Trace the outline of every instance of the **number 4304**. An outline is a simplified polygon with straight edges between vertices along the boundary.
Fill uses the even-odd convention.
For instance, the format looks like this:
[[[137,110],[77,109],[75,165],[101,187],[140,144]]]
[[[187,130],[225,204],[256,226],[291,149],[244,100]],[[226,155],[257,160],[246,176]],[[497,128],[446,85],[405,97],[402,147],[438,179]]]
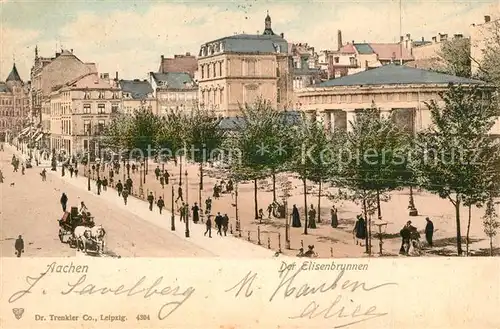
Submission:
[[[150,320],[150,316],[145,314],[139,314],[141,315],[137,315],[136,319],[139,321],[142,320]]]

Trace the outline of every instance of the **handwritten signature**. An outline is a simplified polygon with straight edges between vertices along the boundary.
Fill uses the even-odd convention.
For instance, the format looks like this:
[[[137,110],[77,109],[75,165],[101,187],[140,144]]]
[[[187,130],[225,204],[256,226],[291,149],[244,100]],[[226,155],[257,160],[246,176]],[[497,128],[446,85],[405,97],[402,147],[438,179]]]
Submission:
[[[127,288],[124,284],[119,284],[114,287],[98,287],[97,285],[87,282],[87,275],[85,274],[78,278],[75,282],[67,282],[69,288],[60,292],[61,295],[67,295],[74,294],[82,296],[86,296],[98,294],[103,295],[107,294],[116,296],[121,295],[128,297],[140,295],[145,299],[158,295],[162,296],[181,297],[180,300],[170,301],[162,305],[158,312],[158,319],[163,320],[169,316],[182,306],[194,293],[196,289],[191,286],[183,290],[178,286],[174,286],[162,285],[163,276],[158,277],[151,285],[144,284],[148,277],[144,276],[133,285]],[[22,298],[26,295],[34,292],[34,288],[38,285],[47,274],[49,269],[37,277],[27,276],[26,281],[28,285],[26,289],[17,291],[9,297],[9,303],[13,303]]]
[[[282,269],[279,273],[280,282],[274,290],[269,299],[270,303],[281,294],[283,299],[291,298],[295,299],[322,294],[335,291],[339,293],[335,300],[326,307],[322,307],[317,301],[312,301],[297,315],[288,317],[292,319],[308,318],[311,319],[316,318],[321,316],[325,319],[336,317],[340,319],[347,318],[352,319],[352,321],[335,326],[335,328],[341,328],[387,315],[388,313],[377,311],[377,307],[373,305],[363,309],[362,304],[352,305],[353,301],[345,297],[343,293],[366,292],[374,291],[381,288],[389,286],[397,286],[396,282],[389,282],[368,286],[366,282],[352,281],[345,278],[345,269],[339,272],[334,280],[330,282],[321,282],[315,285],[311,285],[307,283],[301,285],[296,283],[302,272],[302,267],[299,267],[297,271],[293,272],[291,266],[287,269]],[[254,282],[257,278],[257,273],[249,271],[240,281],[230,288],[225,292],[235,292],[234,296],[239,297],[241,295],[246,298],[252,297],[253,291],[253,286]]]

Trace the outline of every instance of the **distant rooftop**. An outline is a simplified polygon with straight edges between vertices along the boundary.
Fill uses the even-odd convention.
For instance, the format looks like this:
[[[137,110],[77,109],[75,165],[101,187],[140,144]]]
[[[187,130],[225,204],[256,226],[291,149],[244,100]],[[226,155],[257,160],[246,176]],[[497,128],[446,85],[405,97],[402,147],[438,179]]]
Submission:
[[[150,73],[158,86],[162,86],[171,89],[181,89],[192,88],[196,86],[192,78],[188,73],[174,72],[170,72],[166,73]],[[191,86],[188,85],[191,84]]]
[[[6,82],[13,81],[22,82],[22,80],[17,70],[15,63],[14,63],[11,71],[6,80]]]
[[[468,79],[446,74],[420,69],[392,64],[388,64],[377,68],[346,76],[339,78],[326,81],[316,86],[319,88],[323,87],[346,86],[374,85],[417,84],[447,84],[451,83],[458,84],[484,84],[483,81]]]
[[[236,117],[226,117],[221,119],[218,126],[220,129],[227,130],[237,130],[244,129],[246,125],[246,118],[238,116]],[[293,110],[288,110],[280,112],[284,120],[284,124],[292,126],[300,123],[302,119],[302,112]]]
[[[153,93],[153,90],[149,82],[147,81],[135,79],[136,80],[119,80],[119,85],[123,92],[130,94],[133,99],[143,99],[147,98],[148,94]]]

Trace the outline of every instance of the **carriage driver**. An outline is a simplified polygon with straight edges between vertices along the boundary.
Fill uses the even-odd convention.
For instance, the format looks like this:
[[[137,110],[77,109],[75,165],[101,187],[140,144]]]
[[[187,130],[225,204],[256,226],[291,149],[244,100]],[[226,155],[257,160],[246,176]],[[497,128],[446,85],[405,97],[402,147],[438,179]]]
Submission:
[[[80,214],[82,215],[87,213],[88,212],[88,208],[86,206],[83,201],[81,203],[81,207],[79,211]]]

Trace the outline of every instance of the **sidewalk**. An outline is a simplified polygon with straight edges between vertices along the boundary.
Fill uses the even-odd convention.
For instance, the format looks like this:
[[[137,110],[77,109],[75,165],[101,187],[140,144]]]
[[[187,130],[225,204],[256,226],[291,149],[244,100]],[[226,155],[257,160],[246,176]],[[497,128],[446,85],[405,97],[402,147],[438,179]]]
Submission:
[[[158,209],[155,204],[153,211],[149,211],[147,202],[143,201],[131,196],[128,199],[127,205],[125,205],[122,198],[118,196],[116,190],[109,188],[107,191],[102,191],[98,198],[112,205],[126,210],[142,219],[150,222],[166,230],[168,234],[174,234],[181,238],[187,239],[192,243],[201,248],[209,251],[221,257],[238,258],[272,258],[276,251],[264,248],[254,244],[246,242],[231,235],[221,237],[216,234],[216,228],[212,226],[212,238],[203,235],[205,231],[205,224],[194,224],[190,219],[189,224],[190,238],[185,238],[185,223],[179,220],[179,216],[175,216],[175,231],[171,231],[171,212],[165,209],[160,216]],[[69,172],[66,172],[65,176],[61,177],[60,166],[57,172],[47,170],[47,173],[53,175],[70,184],[83,190],[92,195],[97,195],[96,186],[95,181],[91,180],[91,191],[87,191],[87,178],[79,175],[78,178],[70,178]],[[20,152],[5,143],[5,148],[21,157],[25,157]],[[91,212],[92,206],[93,205],[87,204]],[[99,224],[99,219],[97,218],[95,223]],[[49,160],[47,162],[45,165],[51,164]]]

